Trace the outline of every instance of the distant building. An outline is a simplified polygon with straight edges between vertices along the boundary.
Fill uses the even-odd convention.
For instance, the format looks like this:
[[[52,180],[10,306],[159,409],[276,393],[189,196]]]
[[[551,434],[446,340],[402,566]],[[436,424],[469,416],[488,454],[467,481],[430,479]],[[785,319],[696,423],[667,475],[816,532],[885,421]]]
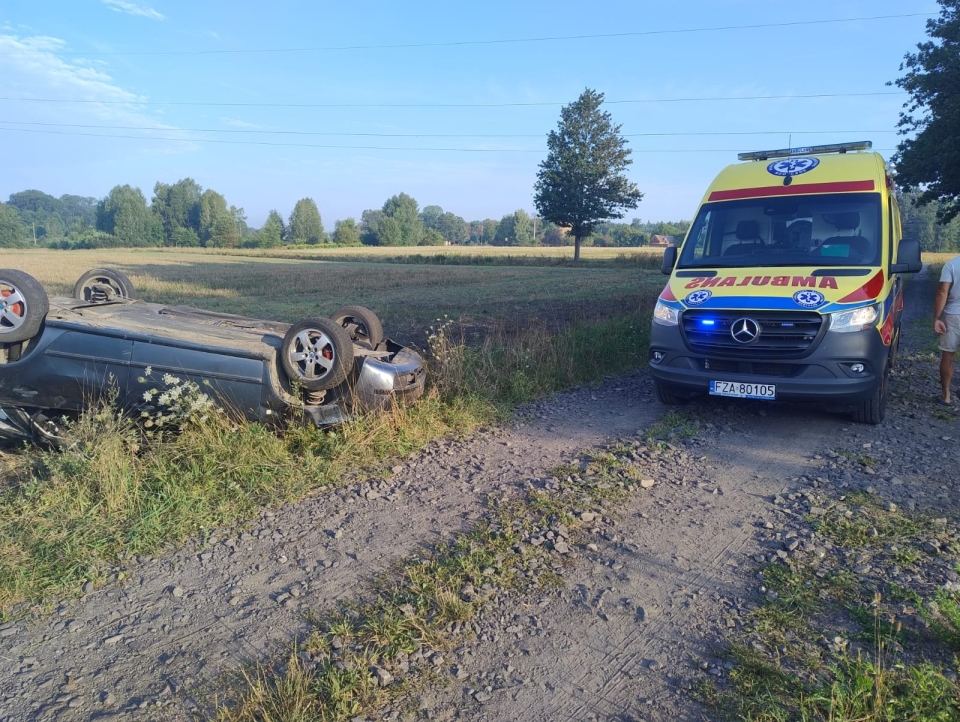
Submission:
[[[649,246],[654,247],[667,247],[676,245],[676,240],[674,236],[655,234],[650,237]]]

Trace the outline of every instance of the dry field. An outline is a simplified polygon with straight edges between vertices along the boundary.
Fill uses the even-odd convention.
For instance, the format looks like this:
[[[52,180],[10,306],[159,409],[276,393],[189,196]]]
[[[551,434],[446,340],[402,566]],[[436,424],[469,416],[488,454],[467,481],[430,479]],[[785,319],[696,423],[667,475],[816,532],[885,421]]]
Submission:
[[[577,321],[601,320],[636,310],[642,298],[648,298],[664,285],[658,272],[624,264],[590,265],[580,267],[521,265],[454,265],[375,262],[377,249],[349,249],[368,256],[363,261],[321,261],[304,258],[296,252],[274,252],[283,257],[267,257],[257,252],[224,254],[199,250],[152,250],[109,249],[89,251],[21,250],[5,252],[2,265],[30,272],[53,294],[70,294],[75,279],[88,268],[106,266],[118,268],[130,276],[144,301],[171,304],[187,304],[213,310],[291,322],[308,316],[329,314],[341,305],[362,304],[378,312],[388,332],[403,340],[421,343],[427,327],[445,314],[475,332],[491,328],[514,330],[538,323],[557,330]],[[616,258],[608,252],[618,249],[590,249],[591,256]],[[538,253],[570,249],[530,249]]]

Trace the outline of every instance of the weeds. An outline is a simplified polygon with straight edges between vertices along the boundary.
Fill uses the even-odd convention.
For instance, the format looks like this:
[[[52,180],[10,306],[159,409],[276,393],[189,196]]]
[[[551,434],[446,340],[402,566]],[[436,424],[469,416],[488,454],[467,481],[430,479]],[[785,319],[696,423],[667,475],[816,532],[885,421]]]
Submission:
[[[727,683],[701,683],[696,694],[727,719],[758,721],[828,720],[838,722],[954,721],[960,719],[960,691],[956,679],[960,641],[960,595],[945,588],[909,590],[848,571],[849,549],[872,549],[872,564],[883,569],[913,565],[909,571],[918,574],[929,555],[895,555],[901,547],[916,548],[920,538],[949,538],[952,534],[933,520],[882,508],[867,495],[852,495],[811,521],[820,537],[837,545],[837,557],[828,556],[823,562],[800,558],[767,566],[761,573],[767,598],[751,616],[749,628],[734,638],[726,655],[735,663]]]
[[[474,528],[411,559],[398,563],[394,570],[374,581],[365,601],[349,603],[315,617],[312,630],[286,665],[276,671],[266,668],[246,677],[246,689],[235,699],[220,701],[218,711],[220,722],[261,722],[268,719],[300,719],[294,715],[309,712],[307,719],[342,721],[386,702],[428,675],[433,655],[457,642],[466,632],[465,624],[494,596],[509,591],[537,588],[548,589],[559,583],[561,541],[578,538],[580,521],[573,513],[574,506],[593,507],[614,487],[624,496],[637,486],[624,480],[626,470],[634,466],[623,450],[595,455],[576,468],[578,472],[548,483],[551,492],[532,488],[525,497],[505,500],[488,498],[489,512]]]
[[[488,410],[454,402],[445,403],[433,392],[416,405],[354,420],[331,432],[293,425],[283,435],[257,424],[237,423],[225,414],[204,412],[176,434],[150,435],[133,418],[107,404],[93,406],[69,426],[62,450],[25,451],[18,472],[20,484],[0,489],[0,607],[7,610],[21,601],[39,601],[57,594],[76,593],[85,581],[102,582],[115,573],[118,563],[132,555],[155,554],[169,545],[251,516],[261,508],[292,502],[318,487],[335,487],[347,482],[351,475],[373,470],[385,459],[416,451],[437,436],[468,430],[488,416]],[[186,396],[171,401],[178,405]]]
[[[661,447],[667,442],[689,438],[697,434],[698,422],[690,417],[689,412],[670,411],[659,418],[657,422],[648,428],[645,433],[645,440],[650,447]]]
[[[516,337],[497,335],[488,338],[479,348],[468,346],[456,326],[448,319],[439,319],[431,329],[428,339],[434,381],[446,399],[462,398],[484,401],[502,413],[516,405],[575,385],[598,380],[605,374],[639,366],[645,359],[649,329],[649,315],[636,313],[599,324],[575,326],[564,333],[550,334],[546,329],[533,327]]]
[[[382,460],[413,453],[438,436],[461,433],[503,417],[514,405],[640,363],[644,357],[648,321],[638,313],[597,326],[580,326],[558,335],[536,330],[518,339],[495,337],[476,350],[454,337],[454,325],[445,319],[432,329],[430,341],[433,390],[413,406],[356,419],[328,432],[293,424],[281,434],[260,425],[240,422],[214,410],[202,387],[169,375],[144,398],[153,407],[137,422],[108,403],[92,406],[69,426],[63,449],[27,452],[13,474],[20,483],[0,490],[0,607],[6,611],[21,601],[39,601],[59,593],[77,593],[84,582],[100,583],[112,575],[120,561],[132,555],[155,554],[169,544],[180,544],[190,536],[252,516],[259,508],[292,502],[318,487],[332,488],[377,469]]]

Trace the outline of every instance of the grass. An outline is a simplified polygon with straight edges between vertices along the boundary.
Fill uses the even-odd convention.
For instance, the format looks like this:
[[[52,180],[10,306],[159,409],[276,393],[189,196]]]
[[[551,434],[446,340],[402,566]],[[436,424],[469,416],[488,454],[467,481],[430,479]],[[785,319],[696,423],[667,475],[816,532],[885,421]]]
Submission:
[[[417,450],[435,436],[467,431],[489,411],[446,402],[434,393],[415,406],[356,420],[329,434],[299,425],[280,435],[258,424],[235,423],[225,415],[213,415],[202,423],[188,422],[181,433],[167,437],[149,437],[129,416],[106,405],[91,408],[69,427],[67,445],[61,450],[25,450],[17,467],[7,475],[0,493],[0,607],[8,613],[21,602],[40,602],[65,594],[76,594],[86,580],[98,584],[115,575],[118,563],[134,555],[150,555],[219,527],[253,516],[259,508],[292,502],[318,487],[343,485],[351,473],[374,470],[384,459]]]
[[[697,695],[724,719],[764,722],[830,720],[836,722],[952,721],[960,719],[960,688],[956,681],[960,651],[960,594],[923,582],[908,590],[891,581],[900,570],[924,577],[940,578],[940,566],[925,572],[930,566],[956,560],[958,549],[952,546],[953,532],[931,518],[883,508],[867,495],[854,495],[832,504],[826,514],[809,519],[818,541],[836,545],[823,562],[806,557],[768,564],[761,573],[766,594],[762,604],[750,617],[748,627],[735,636],[724,654],[734,665],[726,682],[699,684]],[[871,565],[884,571],[875,578],[860,576],[849,569],[850,549],[869,556]],[[921,540],[941,539],[946,558],[920,552]]]
[[[8,612],[21,602],[41,602],[63,594],[77,593],[86,580],[101,584],[124,557],[155,553],[215,527],[233,524],[253,515],[259,508],[294,501],[318,487],[334,487],[378,469],[388,459],[404,456],[440,436],[461,434],[503,418],[515,405],[573,385],[597,380],[605,374],[635,367],[645,360],[649,318],[636,314],[589,326],[579,325],[557,335],[535,327],[520,337],[490,336],[478,347],[465,346],[455,324],[445,324],[432,335],[431,390],[418,404],[382,415],[364,417],[326,433],[294,424],[280,434],[256,424],[238,423],[216,414],[203,423],[188,423],[180,435],[148,436],[141,425],[108,405],[92,408],[69,427],[69,441],[62,450],[23,451],[0,490],[0,609]]]
[[[545,249],[523,249],[524,256],[495,255],[500,265],[445,265],[434,263],[389,263],[380,249],[359,248],[355,259],[316,252],[276,251],[274,257],[257,252],[218,253],[204,250],[114,250],[84,251],[16,250],[5,254],[3,264],[31,273],[53,294],[69,294],[77,277],[85,269],[107,265],[129,274],[142,299],[150,302],[194,305],[213,310],[288,322],[331,313],[343,305],[360,304],[377,311],[388,331],[403,340],[424,343],[423,330],[441,314],[464,322],[470,343],[476,343],[492,331],[515,334],[531,326],[541,326],[553,332],[566,330],[575,324],[602,321],[639,310],[639,299],[658,294],[664,284],[662,275],[632,263],[616,265],[616,254],[606,254],[612,263],[579,267],[524,265],[528,260],[549,259]],[[477,258],[459,250],[463,258]]]
[[[316,613],[311,630],[281,664],[261,665],[244,676],[242,689],[232,695],[215,701],[218,722],[278,722],[282,720],[310,720],[336,722],[358,716],[411,691],[432,677],[432,655],[456,645],[469,634],[466,623],[485,608],[492,598],[506,592],[552,587],[558,578],[553,568],[561,561],[551,542],[535,545],[528,540],[565,526],[574,545],[583,536],[575,509],[593,508],[612,496],[621,500],[638,487],[635,480],[644,476],[626,456],[633,447],[621,446],[587,458],[574,475],[555,478],[557,491],[530,490],[524,497],[506,499],[488,498],[488,513],[474,528],[398,564],[395,569],[374,580],[361,601]],[[377,677],[394,681],[378,684]]]

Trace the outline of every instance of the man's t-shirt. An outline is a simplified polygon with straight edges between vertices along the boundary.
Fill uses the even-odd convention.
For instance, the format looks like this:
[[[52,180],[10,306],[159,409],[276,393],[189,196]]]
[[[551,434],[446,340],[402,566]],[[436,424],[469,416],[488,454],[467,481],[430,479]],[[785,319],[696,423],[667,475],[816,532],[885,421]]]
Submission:
[[[947,262],[943,268],[940,279],[940,283],[952,283],[944,311],[947,314],[960,315],[960,255],[957,255]]]

